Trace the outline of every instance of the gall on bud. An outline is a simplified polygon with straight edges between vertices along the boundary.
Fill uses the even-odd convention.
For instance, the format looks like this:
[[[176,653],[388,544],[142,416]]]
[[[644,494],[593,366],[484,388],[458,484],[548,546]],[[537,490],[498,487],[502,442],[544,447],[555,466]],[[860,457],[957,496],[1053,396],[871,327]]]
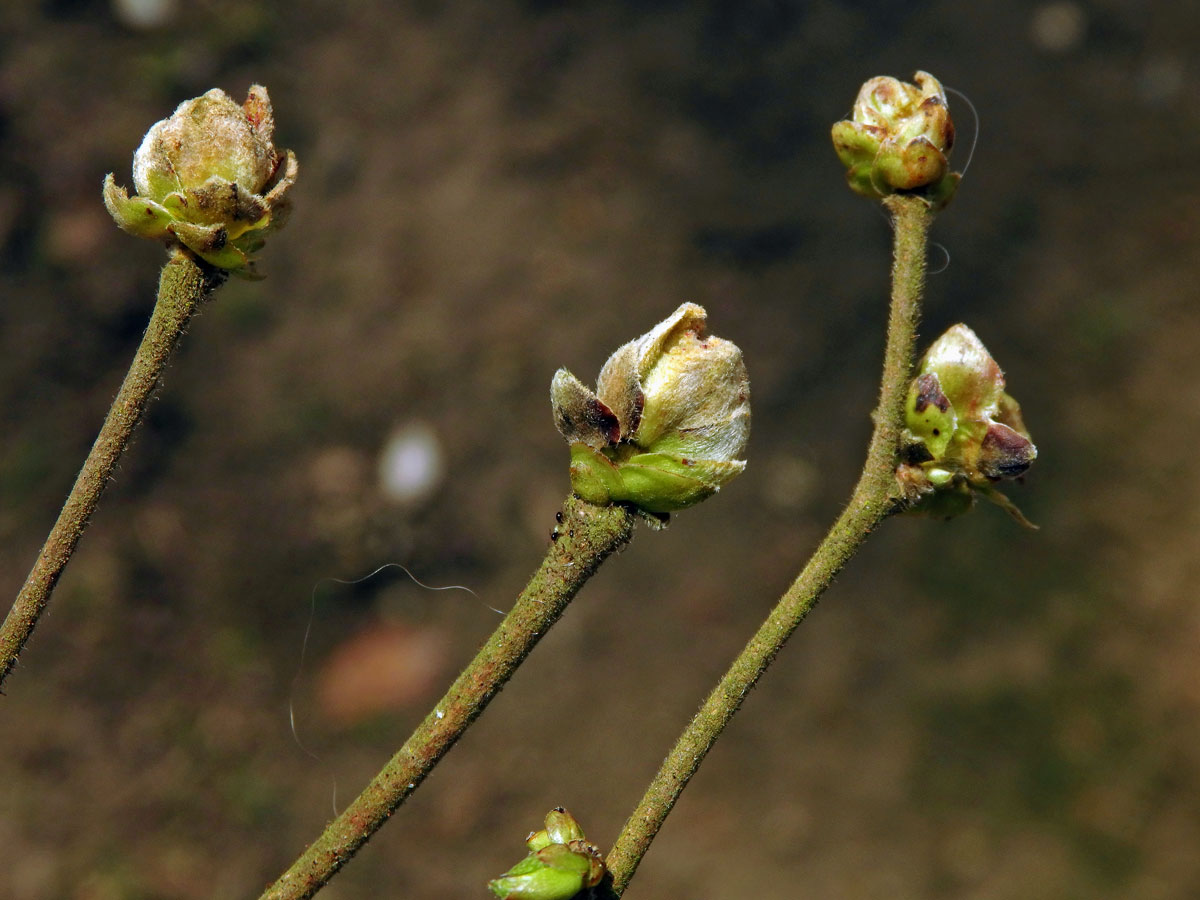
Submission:
[[[1037,451],[1025,426],[1018,402],[1005,392],[1004,373],[972,330],[960,323],[952,327],[932,344],[921,362],[906,399],[906,426],[902,439],[902,463],[896,473],[913,510],[950,518],[970,508],[977,493],[1001,506],[1024,525],[1031,526],[1017,508],[994,487],[999,481],[1021,477],[1037,457]]]
[[[835,151],[846,168],[847,183],[856,193],[879,200],[894,193],[912,194],[922,198],[935,211],[948,203],[957,189],[962,175],[950,171],[948,156],[953,146],[955,132],[942,84],[930,74],[918,71],[914,76],[915,85],[887,76],[875,77],[864,83],[854,105],[851,118],[835,123],[831,133]]]
[[[134,155],[133,170],[135,196],[117,185],[111,172],[104,181],[103,196],[108,210],[121,229],[138,236],[160,240],[169,246],[183,247],[214,267],[253,277],[252,255],[263,246],[266,235],[282,226],[289,210],[288,193],[297,176],[298,164],[292,151],[278,152],[271,141],[275,123],[266,87],[252,85],[245,102],[239,105],[218,88],[180,104],[174,114],[151,127]]]
[[[664,514],[691,506],[713,494],[745,468],[744,454],[750,427],[749,383],[740,350],[732,342],[707,335],[705,309],[687,302],[648,333],[620,347],[605,363],[594,392],[564,368],[552,380],[551,395],[555,424],[571,447],[571,487],[581,498],[597,504],[628,503],[649,514]]]

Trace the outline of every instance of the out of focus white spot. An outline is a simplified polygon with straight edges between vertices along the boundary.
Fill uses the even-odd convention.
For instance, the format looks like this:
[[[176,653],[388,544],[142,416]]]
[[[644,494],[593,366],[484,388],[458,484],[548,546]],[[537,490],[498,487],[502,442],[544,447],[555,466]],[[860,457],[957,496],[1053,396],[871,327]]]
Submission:
[[[121,23],[131,28],[150,29],[163,26],[173,19],[177,9],[177,0],[113,0],[113,10],[116,17]]]
[[[440,484],[444,475],[443,453],[439,439],[433,429],[425,423],[416,422],[405,425],[394,431],[382,449],[379,462],[380,488],[384,495],[394,502],[411,505],[419,503],[431,496]]]
[[[1059,2],[1045,3],[1034,10],[1030,24],[1030,37],[1035,47],[1049,53],[1062,54],[1076,49],[1082,42],[1086,33],[1087,23],[1086,15],[1081,5],[1069,0],[1062,0]]]

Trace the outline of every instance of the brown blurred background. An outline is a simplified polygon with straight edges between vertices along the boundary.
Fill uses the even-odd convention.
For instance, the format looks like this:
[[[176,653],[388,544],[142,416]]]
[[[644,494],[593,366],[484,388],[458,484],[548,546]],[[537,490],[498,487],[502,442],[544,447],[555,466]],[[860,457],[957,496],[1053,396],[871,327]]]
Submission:
[[[255,80],[271,88],[281,143],[301,159],[293,221],[262,254],[263,282],[231,281],[196,321],[0,705],[0,896],[11,898],[253,898],[389,756],[499,618],[540,558],[566,485],[566,448],[551,424],[547,384],[560,364],[590,381],[609,352],[689,299],[707,306],[713,330],[746,351],[755,417],[746,475],[608,563],[467,738],[324,894],[329,897],[480,898],[551,805],[566,804],[607,848],[680,727],[802,563],[850,489],[864,449],[883,339],[889,235],[881,215],[845,189],[827,135],[867,76],[928,70],[969,95],[982,117],[979,146],[958,197],[940,220],[922,340],[965,319],[1004,365],[1042,456],[1013,497],[1042,530],[1028,533],[990,506],[949,524],[918,519],[887,522],[799,631],[706,763],[640,869],[630,900],[1195,898],[1200,895],[1200,539],[1199,91],[1200,7],[1111,0],[1045,3],[651,2],[93,2],[5,0],[0,26],[0,595],[15,595],[112,398],[148,316],[163,250],[117,231],[99,201],[105,172],[128,184],[130,156],[147,128],[182,100],[219,85],[240,100]],[[423,591],[393,568],[357,586],[337,585],[393,561],[432,585],[465,584],[477,593]],[[966,105],[954,97],[962,166],[973,127]],[[307,661],[294,683],[311,608]]]

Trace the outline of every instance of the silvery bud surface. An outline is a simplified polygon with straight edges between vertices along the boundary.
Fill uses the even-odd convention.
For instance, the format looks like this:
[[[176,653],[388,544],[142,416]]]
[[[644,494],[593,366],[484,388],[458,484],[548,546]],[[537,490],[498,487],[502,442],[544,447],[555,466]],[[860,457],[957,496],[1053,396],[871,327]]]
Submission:
[[[649,513],[667,513],[691,506],[713,494],[745,468],[744,454],[750,427],[749,384],[741,352],[732,342],[708,335],[705,309],[687,302],[649,332],[619,348],[604,364],[594,392],[564,368],[552,380],[551,397],[556,426],[571,446],[571,477],[573,490],[583,499],[599,504],[625,501]]]
[[[103,194],[107,209],[122,229],[139,236],[161,240],[169,245],[182,246],[214,267],[252,275],[252,254],[262,247],[266,234],[282,226],[289,210],[287,194],[295,180],[299,166],[291,151],[278,152],[272,142],[274,119],[266,87],[252,85],[245,102],[239,105],[218,88],[180,104],[174,114],[151,127],[135,154],[133,166],[134,197],[117,185],[111,172],[104,181]]]
[[[544,829],[531,834],[526,840],[531,852],[502,876],[488,883],[489,889],[502,900],[569,900],[586,888],[596,886],[604,876],[605,866],[599,849],[587,841],[581,828],[569,812],[559,806],[547,815]]]
[[[947,204],[956,190],[962,176],[950,171],[948,158],[954,142],[955,132],[942,84],[929,73],[917,71],[912,85],[889,76],[874,77],[863,84],[854,105],[851,118],[834,124],[831,134],[835,151],[845,167],[848,185],[857,193],[877,199],[896,193],[916,194],[926,200],[932,208],[939,209]]]
[[[1037,451],[1025,426],[1018,402],[1007,393],[1003,372],[975,333],[964,324],[953,326],[932,344],[921,362],[906,401],[905,461],[897,474],[911,498],[920,499],[916,509],[948,516],[969,509],[974,494],[981,493],[1025,522],[1017,509],[993,486],[998,481],[1020,477],[1037,458]]]

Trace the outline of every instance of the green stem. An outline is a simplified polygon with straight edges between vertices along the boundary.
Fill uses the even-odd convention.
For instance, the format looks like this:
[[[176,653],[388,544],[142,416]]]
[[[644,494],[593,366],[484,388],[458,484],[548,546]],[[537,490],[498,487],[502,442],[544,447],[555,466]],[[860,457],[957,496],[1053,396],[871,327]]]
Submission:
[[[556,622],[576,593],[607,557],[631,540],[634,515],[622,506],[595,506],[572,496],[565,502],[559,540],[552,542],[541,565],[513,607],[477,655],[396,754],[362,792],[325,830],[259,900],[296,900],[313,896],[368,840],[417,787],[498,692],[548,629]]]
[[[45,543],[0,630],[0,687],[15,665],[17,659],[46,606],[58,580],[71,557],[138,422],[188,321],[221,279],[184,252],[177,252],[162,270],[157,301],[140,346],[96,440]]]
[[[894,250],[891,305],[879,403],[874,416],[875,424],[862,473],[848,504],[790,588],[717,685],[674,746],[619,835],[606,861],[611,879],[609,898],[621,896],[674,804],[721,733],[776,655],[863,541],[882,520],[899,508],[902,499],[894,474],[912,362],[925,267],[926,237],[931,215],[923,201],[912,197],[894,196],[885,201],[894,221]]]

